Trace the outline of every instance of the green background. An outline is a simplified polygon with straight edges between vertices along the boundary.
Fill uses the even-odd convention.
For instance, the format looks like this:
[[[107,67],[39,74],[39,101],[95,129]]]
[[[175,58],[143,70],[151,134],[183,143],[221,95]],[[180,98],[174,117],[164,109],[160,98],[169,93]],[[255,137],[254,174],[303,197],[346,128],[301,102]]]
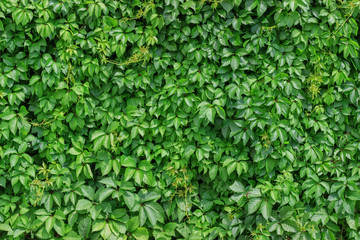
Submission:
[[[360,175],[359,151],[360,147],[359,73],[360,67],[358,25],[360,0],[232,0],[152,0],[136,1],[88,0],[0,0],[0,239],[134,239],[138,240],[155,239],[291,239],[298,240],[321,239],[330,240],[359,239]]]

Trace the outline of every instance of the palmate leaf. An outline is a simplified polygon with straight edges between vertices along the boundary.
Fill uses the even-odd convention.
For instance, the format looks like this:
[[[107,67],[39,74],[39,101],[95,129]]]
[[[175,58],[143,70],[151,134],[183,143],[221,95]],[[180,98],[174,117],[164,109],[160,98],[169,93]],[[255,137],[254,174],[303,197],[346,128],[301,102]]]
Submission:
[[[141,216],[142,214],[144,219],[145,217],[144,215],[146,215],[146,217],[150,222],[154,227],[158,221],[160,222],[164,222],[165,213],[160,204],[159,204],[155,202],[146,202],[141,209],[143,209],[143,213],[139,215]],[[143,220],[142,221],[143,223]]]

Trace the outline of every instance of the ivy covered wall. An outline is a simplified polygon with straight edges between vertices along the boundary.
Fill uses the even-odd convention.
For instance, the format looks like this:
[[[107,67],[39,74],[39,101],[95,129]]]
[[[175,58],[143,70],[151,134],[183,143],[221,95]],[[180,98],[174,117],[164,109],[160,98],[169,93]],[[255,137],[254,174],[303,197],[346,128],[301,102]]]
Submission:
[[[331,240],[360,239],[359,228],[360,191],[359,74],[360,67],[358,25],[360,0],[120,0],[0,0],[0,239],[62,239],[66,240],[125,239],[188,239]]]

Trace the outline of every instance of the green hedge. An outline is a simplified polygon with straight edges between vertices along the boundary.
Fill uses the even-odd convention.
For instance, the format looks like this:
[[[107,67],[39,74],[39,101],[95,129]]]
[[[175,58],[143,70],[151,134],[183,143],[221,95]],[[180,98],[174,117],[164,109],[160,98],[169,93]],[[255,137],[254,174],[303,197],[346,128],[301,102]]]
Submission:
[[[318,240],[359,239],[360,179],[359,87],[360,71],[358,25],[360,0],[142,0],[0,0],[0,239],[62,239],[69,240],[92,239],[161,239],[271,239]]]

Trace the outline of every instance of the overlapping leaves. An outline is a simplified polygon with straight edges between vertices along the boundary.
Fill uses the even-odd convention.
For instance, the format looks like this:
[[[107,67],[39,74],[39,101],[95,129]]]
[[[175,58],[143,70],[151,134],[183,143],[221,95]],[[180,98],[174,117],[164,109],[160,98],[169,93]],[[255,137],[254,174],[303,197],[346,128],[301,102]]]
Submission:
[[[360,1],[310,0],[170,0],[120,1],[100,0],[91,1],[69,0],[0,0],[0,239],[7,239],[252,239],[359,239],[359,138],[359,60],[358,19]]]

